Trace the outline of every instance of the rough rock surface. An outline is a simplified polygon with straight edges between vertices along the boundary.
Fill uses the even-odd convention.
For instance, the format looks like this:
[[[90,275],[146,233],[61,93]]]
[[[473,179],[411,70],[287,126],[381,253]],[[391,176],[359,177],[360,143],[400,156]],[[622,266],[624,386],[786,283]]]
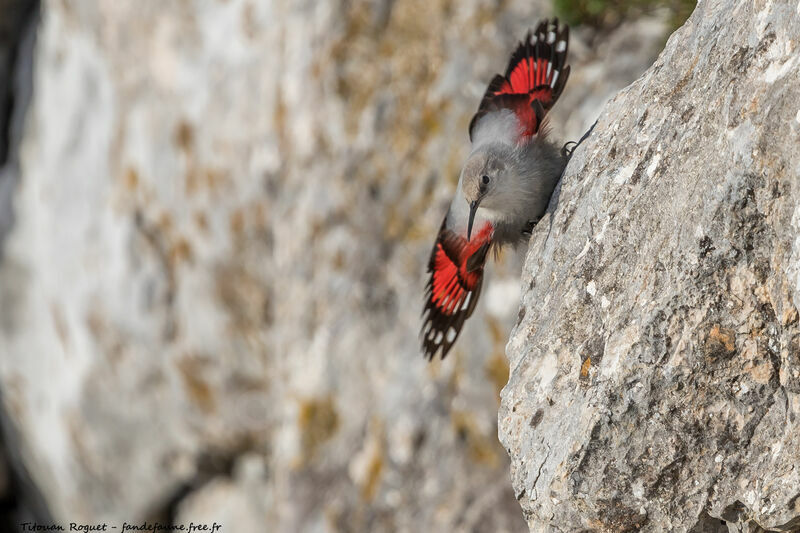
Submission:
[[[591,137],[574,153],[550,212],[532,235],[523,275],[523,304],[507,350],[511,368],[499,415],[501,440],[512,458],[513,484],[531,531],[800,531],[800,101],[800,28],[797,3],[709,0],[701,2],[688,22],[670,38],[664,52],[647,73],[607,104]]]
[[[507,2],[418,0],[395,2],[308,2],[47,2],[38,39],[35,92],[21,155],[22,172],[14,203],[16,223],[5,244],[0,273],[0,381],[4,409],[16,429],[24,461],[57,521],[224,520],[235,531],[518,531],[526,528],[508,480],[508,458],[496,438],[498,394],[508,375],[503,350],[518,307],[519,266],[510,255],[490,272],[482,303],[449,360],[429,365],[419,355],[417,336],[425,263],[467,147],[466,126],[491,75],[501,69],[514,42],[549,8],[527,0]],[[664,34],[643,21],[645,32],[628,26],[626,36],[594,50],[573,41],[573,78],[567,91],[589,92],[600,101],[650,66]],[[563,104],[554,125],[567,120],[573,129],[553,134],[574,139],[599,110]]]

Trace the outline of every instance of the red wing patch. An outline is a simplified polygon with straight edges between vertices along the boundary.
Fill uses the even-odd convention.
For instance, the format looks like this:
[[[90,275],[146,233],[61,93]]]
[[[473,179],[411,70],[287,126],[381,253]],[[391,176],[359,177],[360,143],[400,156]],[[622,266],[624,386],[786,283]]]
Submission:
[[[469,126],[470,139],[472,139],[475,125],[480,118],[489,112],[504,109],[511,109],[517,116],[522,127],[520,134],[523,139],[536,134],[541,127],[546,113],[556,102],[562,91],[569,75],[569,66],[565,66],[567,57],[569,30],[568,26],[559,27],[558,20],[554,19],[552,24],[546,19],[539,24],[532,35],[530,31],[512,55],[504,75],[496,75],[487,88],[478,110]]]
[[[474,311],[482,287],[483,267],[491,240],[492,227],[488,224],[469,241],[445,228],[443,224],[430,258],[428,269],[430,276],[426,289],[421,338],[423,353],[427,358],[432,359],[441,347],[441,357],[444,358],[457,338],[466,320]]]

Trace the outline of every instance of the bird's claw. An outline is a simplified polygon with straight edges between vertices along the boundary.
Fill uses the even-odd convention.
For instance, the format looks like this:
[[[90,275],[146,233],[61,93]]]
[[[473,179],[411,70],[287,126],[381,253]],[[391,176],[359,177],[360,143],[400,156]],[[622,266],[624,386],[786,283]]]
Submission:
[[[570,141],[563,146],[561,150],[561,155],[565,158],[570,159],[576,148],[586,139],[590,136],[594,128],[597,124],[597,120],[584,134],[578,142]]]

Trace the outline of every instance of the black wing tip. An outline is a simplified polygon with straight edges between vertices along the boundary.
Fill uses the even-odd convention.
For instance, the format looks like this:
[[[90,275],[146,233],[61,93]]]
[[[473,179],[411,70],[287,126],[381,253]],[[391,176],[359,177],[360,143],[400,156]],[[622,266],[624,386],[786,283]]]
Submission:
[[[441,361],[445,358],[460,336],[462,330],[466,320],[470,318],[476,307],[481,293],[483,278],[481,277],[477,284],[469,294],[470,301],[466,309],[457,309],[451,314],[446,314],[437,308],[430,298],[430,294],[426,293],[426,301],[423,311],[424,318],[420,332],[421,347],[423,356],[431,362],[441,350]],[[452,338],[448,340],[448,333],[453,330]],[[438,334],[442,335],[440,340],[436,343],[436,338]]]
[[[422,352],[423,358],[427,360],[429,363],[433,361],[437,354],[437,353],[441,353],[440,360],[444,360],[448,353],[451,347],[445,347],[441,345],[437,345],[432,351],[429,351],[426,346],[423,345]]]

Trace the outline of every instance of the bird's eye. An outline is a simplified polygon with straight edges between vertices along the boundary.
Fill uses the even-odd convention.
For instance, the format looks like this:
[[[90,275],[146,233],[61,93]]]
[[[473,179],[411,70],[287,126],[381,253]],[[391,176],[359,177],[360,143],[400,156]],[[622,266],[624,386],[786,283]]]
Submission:
[[[482,178],[482,182],[484,185],[488,184],[490,180],[489,176],[485,175],[483,175]]]

